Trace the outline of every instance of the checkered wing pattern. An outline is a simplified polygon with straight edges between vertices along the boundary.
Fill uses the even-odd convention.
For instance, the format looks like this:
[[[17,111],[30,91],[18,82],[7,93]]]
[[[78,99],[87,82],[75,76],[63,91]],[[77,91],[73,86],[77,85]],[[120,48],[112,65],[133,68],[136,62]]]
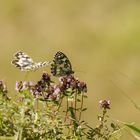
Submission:
[[[74,72],[72,69],[71,63],[70,62],[67,56],[63,53],[59,51],[59,52],[56,53],[54,57],[53,63],[51,65],[51,73],[55,76],[63,76],[73,74]]]

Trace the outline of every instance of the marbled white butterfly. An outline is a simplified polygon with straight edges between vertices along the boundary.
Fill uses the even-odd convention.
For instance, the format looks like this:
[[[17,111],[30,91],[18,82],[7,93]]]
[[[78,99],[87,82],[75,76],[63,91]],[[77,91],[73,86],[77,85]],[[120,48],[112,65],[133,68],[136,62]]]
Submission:
[[[72,69],[71,63],[70,62],[67,56],[63,53],[59,51],[59,52],[56,53],[54,57],[54,59],[51,65],[51,72],[53,75],[54,76],[63,76],[73,74],[74,72]]]
[[[20,69],[22,71],[29,71],[34,70],[32,71],[36,70],[41,67],[44,67],[50,64],[51,63],[47,61],[41,62],[34,62],[31,57],[26,54],[26,53],[20,51],[18,52],[14,55],[14,58],[11,63],[16,67]]]

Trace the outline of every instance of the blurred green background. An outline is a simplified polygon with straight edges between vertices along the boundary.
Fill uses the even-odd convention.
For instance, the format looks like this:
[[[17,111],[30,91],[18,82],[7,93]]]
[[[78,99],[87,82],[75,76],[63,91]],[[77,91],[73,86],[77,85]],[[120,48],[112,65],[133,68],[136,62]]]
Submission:
[[[107,99],[111,101],[111,109],[109,112],[111,118],[127,122],[136,122],[137,126],[140,126],[140,112],[138,112],[129,100],[123,95],[126,94],[140,106],[140,36],[140,1],[136,0],[110,0],[106,1],[100,0],[42,0],[0,0],[0,62],[1,66],[0,75],[0,79],[4,80],[12,91],[11,95],[14,95],[14,84],[16,80],[24,80],[25,73],[13,67],[10,62],[15,52],[21,50],[30,55],[36,61],[52,60],[53,55],[58,51],[62,51],[68,56],[72,63],[75,74],[81,81],[87,82],[88,88],[88,98],[86,102],[87,110],[83,117],[93,126],[97,123],[97,114],[100,112],[98,106],[98,101],[102,99]],[[29,75],[28,79],[35,81],[39,79],[43,71],[50,71],[49,68],[43,68]],[[129,132],[125,131],[124,135],[121,139],[134,139]]]

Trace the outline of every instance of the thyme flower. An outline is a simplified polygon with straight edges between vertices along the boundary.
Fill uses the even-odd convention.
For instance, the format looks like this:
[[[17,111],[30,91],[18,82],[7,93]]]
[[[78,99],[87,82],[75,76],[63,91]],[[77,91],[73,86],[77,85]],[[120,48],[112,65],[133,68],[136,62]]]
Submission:
[[[102,108],[105,109],[110,109],[110,101],[108,100],[100,100],[99,103],[101,110]]]

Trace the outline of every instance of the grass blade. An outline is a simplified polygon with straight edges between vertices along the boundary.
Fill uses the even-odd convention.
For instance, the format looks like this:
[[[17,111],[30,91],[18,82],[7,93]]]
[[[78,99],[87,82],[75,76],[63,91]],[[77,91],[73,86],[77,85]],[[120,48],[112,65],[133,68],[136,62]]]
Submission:
[[[128,127],[134,131],[140,134],[140,128],[137,127],[132,124],[130,124],[124,123],[124,125]]]

